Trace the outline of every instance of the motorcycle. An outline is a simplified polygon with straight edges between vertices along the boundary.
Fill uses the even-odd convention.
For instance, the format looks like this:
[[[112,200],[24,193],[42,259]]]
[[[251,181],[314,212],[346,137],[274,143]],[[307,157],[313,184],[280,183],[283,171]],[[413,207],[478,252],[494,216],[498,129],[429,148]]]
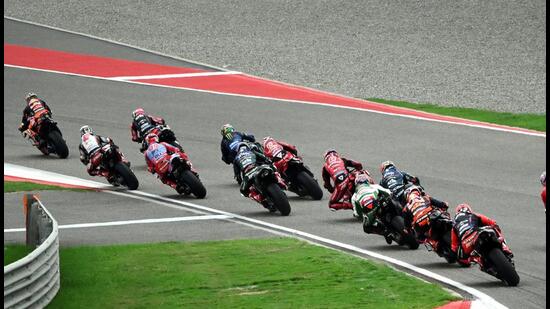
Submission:
[[[288,190],[293,192],[300,196],[309,196],[314,200],[319,200],[323,197],[323,192],[310,169],[304,164],[302,158],[288,151],[281,151],[278,158],[274,163],[274,165],[288,185]]]
[[[108,170],[112,176],[107,178],[108,182],[114,186],[118,186],[122,185],[127,187],[130,190],[137,190],[139,183],[134,173],[130,168],[130,162],[127,161],[122,153],[116,145],[112,143],[107,143],[101,149],[102,157],[99,166],[101,169]]]
[[[159,126],[155,128],[148,133],[149,134],[153,133],[157,135],[159,138],[159,142],[165,142],[177,148],[181,151],[183,151],[182,147],[175,136],[175,134],[168,125],[159,125]],[[145,140],[144,138],[139,152],[144,153],[148,146]]]
[[[267,164],[263,164],[253,168],[245,174],[252,183],[252,185],[256,191],[262,195],[265,199],[262,204],[266,208],[271,212],[279,211],[282,216],[289,216],[291,209],[287,196],[283,191],[287,188],[282,178],[273,166]]]
[[[67,145],[65,141],[62,137],[62,133],[58,127],[56,122],[46,115],[39,119],[36,125],[36,132],[29,129],[22,132],[22,135],[30,140],[44,155],[57,154],[61,158],[67,158],[69,153]],[[46,142],[44,146],[40,147],[38,141],[45,140]]]
[[[520,280],[519,276],[515,269],[512,252],[507,245],[502,233],[498,227],[484,226],[479,228],[466,237],[462,242],[461,250],[464,250],[465,254],[470,256],[470,261],[479,265],[480,270],[501,280],[510,286],[517,286]]]
[[[192,169],[191,163],[188,157],[185,153],[182,152],[177,155],[173,156],[170,162],[172,166],[172,172],[167,176],[172,178],[178,185],[176,191],[180,194],[188,195],[191,194],[195,195],[197,198],[201,199],[205,197],[207,192],[206,189],[200,180],[198,173],[193,170]]]
[[[456,255],[451,248],[451,233],[453,222],[450,215],[447,211],[442,211],[438,209],[434,209],[429,215],[429,219],[430,229],[426,238],[418,241],[424,244],[428,251],[434,251],[438,256],[442,257],[450,264],[455,263],[457,259]]]
[[[379,233],[385,236],[386,241],[389,245],[394,241],[400,246],[407,245],[412,251],[420,247],[413,231],[405,227],[404,219],[401,214],[402,210],[400,207],[393,203],[390,198],[386,198],[379,201],[374,200],[374,196],[367,196],[365,201],[362,205],[364,209],[369,211],[374,208],[374,203],[380,203],[380,209],[376,214],[376,218],[382,222],[386,233]],[[372,233],[365,225],[366,221],[363,215],[361,213],[360,218],[363,222],[363,231],[368,234]]]

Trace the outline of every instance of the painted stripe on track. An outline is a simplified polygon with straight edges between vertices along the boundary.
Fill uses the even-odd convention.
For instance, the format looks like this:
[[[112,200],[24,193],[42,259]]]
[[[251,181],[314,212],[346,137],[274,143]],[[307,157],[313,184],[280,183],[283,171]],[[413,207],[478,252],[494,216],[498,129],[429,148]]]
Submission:
[[[167,218],[145,219],[133,220],[115,221],[107,222],[85,223],[62,225],[57,226],[60,229],[90,228],[97,227],[118,226],[138,224],[168,223],[176,222],[191,221],[214,220],[228,219],[232,217],[225,215],[203,215],[201,216],[197,216],[175,217]],[[23,232],[25,231],[25,228],[15,228],[11,229],[4,229],[4,233]]]
[[[162,201],[168,204],[177,205],[181,205],[183,210],[195,209],[214,214],[229,216],[231,220],[238,223],[245,222],[251,226],[256,226],[279,233],[284,233],[290,236],[304,240],[316,244],[326,246],[333,249],[342,250],[378,259],[393,265],[398,266],[467,293],[477,298],[472,304],[479,308],[484,308],[503,309],[507,308],[485,293],[433,272],[393,258],[371,251],[362,249],[358,247],[301,231],[246,217],[188,202],[176,200],[141,191],[135,190],[136,191],[117,192],[118,195],[123,195],[131,198],[140,197],[157,201]],[[4,163],[4,174],[16,173],[20,174],[30,172],[36,177],[43,180],[47,180],[51,177],[61,178],[65,177],[78,180],[79,186],[83,181],[91,184],[92,187],[97,187],[97,183],[69,176],[6,163]],[[105,190],[106,194],[111,192],[109,190]]]
[[[178,78],[182,78],[212,76],[227,75],[242,74],[241,72],[233,71],[225,71],[223,72],[204,72],[192,73],[172,74],[156,75],[132,76],[128,76],[112,77],[109,79],[118,80],[140,80],[157,79]]]

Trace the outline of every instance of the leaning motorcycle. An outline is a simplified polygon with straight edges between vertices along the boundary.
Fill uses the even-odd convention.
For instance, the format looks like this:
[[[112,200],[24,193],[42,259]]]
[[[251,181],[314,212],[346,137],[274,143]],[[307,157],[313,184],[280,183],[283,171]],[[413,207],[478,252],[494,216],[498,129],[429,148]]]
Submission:
[[[281,151],[278,158],[274,158],[274,165],[277,169],[287,184],[288,186],[288,190],[293,192],[300,196],[309,196],[314,200],[319,200],[322,198],[323,194],[322,190],[311,171],[304,163],[302,158],[288,151]]]
[[[33,142],[40,140],[45,140],[46,142],[45,147],[40,148],[38,144],[36,146],[44,155],[57,154],[61,158],[68,158],[69,151],[66,143],[62,136],[61,132],[57,125],[57,122],[53,121],[47,114],[39,119],[36,125],[35,124],[36,131],[32,131],[28,129],[22,132],[23,136],[28,138]]]
[[[413,231],[405,227],[404,220],[401,214],[402,213],[402,209],[392,202],[390,198],[386,198],[379,201],[374,200],[374,195],[370,196],[367,196],[362,204],[363,209],[363,213],[370,211],[374,208],[374,203],[380,203],[380,209],[376,214],[376,218],[382,222],[387,234],[385,237],[388,244],[394,241],[400,246],[407,245],[410,249],[414,250],[418,248],[419,244]],[[364,225],[364,229],[365,233],[370,233],[366,230]],[[364,219],[363,224],[366,222]]]
[[[201,199],[206,196],[206,189],[199,178],[198,173],[193,170],[189,159],[185,153],[180,153],[176,156],[173,156],[170,162],[172,166],[172,172],[167,176],[172,178],[178,185],[176,191],[180,194],[188,195],[191,194],[195,195],[197,198]]]
[[[274,212],[278,210],[282,216],[287,216],[291,213],[291,208],[286,194],[282,191],[286,189],[284,181],[278,173],[275,168],[268,164],[264,164],[255,167],[248,172],[247,177],[252,181],[252,185],[258,193],[265,197],[263,204],[270,212]]]
[[[508,247],[501,231],[498,227],[487,226],[483,226],[465,237],[462,242],[461,250],[464,250],[464,254],[469,255],[471,261],[479,265],[481,271],[485,272],[501,280],[510,286],[517,286],[520,280],[519,276],[515,268],[512,251]]]
[[[455,263],[457,259],[456,255],[451,248],[451,233],[453,222],[449,213],[435,208],[429,215],[429,221],[430,229],[428,237],[420,242],[424,244],[429,251],[433,251],[439,256],[444,258],[449,264]]]
[[[112,143],[108,143],[101,148],[102,157],[99,165],[101,169],[108,170],[112,176],[106,179],[114,186],[118,186],[122,185],[125,186],[130,190],[137,190],[139,183],[134,173],[130,168],[130,163],[125,158],[116,145]]]

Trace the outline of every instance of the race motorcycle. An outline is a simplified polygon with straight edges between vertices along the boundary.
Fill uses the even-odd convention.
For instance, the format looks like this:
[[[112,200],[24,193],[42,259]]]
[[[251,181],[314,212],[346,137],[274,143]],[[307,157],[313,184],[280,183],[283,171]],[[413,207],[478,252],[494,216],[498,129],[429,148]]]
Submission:
[[[493,226],[484,226],[479,228],[463,239],[461,249],[467,257],[468,255],[470,261],[479,265],[481,271],[485,272],[501,280],[510,286],[517,286],[520,280],[519,276],[515,269],[512,252],[507,245],[500,228]]]
[[[288,186],[288,190],[293,192],[300,196],[309,196],[314,200],[319,200],[323,197],[323,192],[310,169],[305,165],[302,158],[289,151],[280,151],[273,164],[281,175]]]
[[[168,125],[159,125],[150,131],[148,134],[156,134],[159,138],[159,142],[165,142],[177,148],[181,151],[183,151],[182,147],[175,136],[175,134]],[[146,142],[145,138],[144,138],[139,152],[144,153],[148,146]]]
[[[413,231],[405,227],[404,220],[402,216],[402,209],[391,201],[390,197],[377,200],[375,200],[374,190],[372,195],[368,195],[363,198],[360,203],[363,209],[362,213],[360,213],[359,217],[363,222],[363,229],[365,233],[370,234],[374,232],[368,230],[365,224],[367,221],[363,214],[368,212],[375,208],[375,204],[380,204],[380,209],[376,212],[375,217],[383,223],[383,229],[386,230],[376,234],[379,234],[385,236],[386,241],[389,245],[394,241],[400,246],[407,245],[410,249],[414,250],[418,248],[419,244]]]
[[[424,244],[428,251],[434,251],[438,256],[442,257],[450,264],[455,263],[457,259],[456,255],[451,248],[451,233],[453,222],[450,215],[447,211],[443,211],[439,209],[434,209],[429,215],[429,222],[430,228],[426,236],[421,235],[419,236],[424,239],[418,239],[419,235],[416,236],[419,242]]]
[[[130,190],[137,190],[139,183],[134,173],[130,168],[130,164],[116,145],[112,143],[109,143],[102,146],[100,152],[102,157],[99,166],[101,169],[109,171],[111,176],[110,177],[106,177],[109,183],[115,186],[119,186],[121,185],[126,186]]]
[[[36,132],[28,129],[21,133],[24,137],[29,139],[31,143],[37,147],[44,155],[57,154],[61,158],[68,158],[69,151],[66,143],[62,136],[62,134],[55,121],[51,119],[49,115],[45,115],[36,121],[38,122],[34,125]],[[40,147],[38,142],[41,140],[45,140],[46,142],[44,147]]]
[[[285,182],[273,166],[267,164],[264,164],[253,167],[248,171],[244,172],[246,176],[252,183],[252,187],[266,199],[261,204],[271,212],[275,212],[278,210],[282,216],[287,216],[291,213],[291,208],[287,197],[283,190],[287,189]]]
[[[186,153],[181,152],[176,155],[172,156],[170,163],[172,166],[172,172],[168,176],[178,184],[176,191],[180,194],[188,195],[191,194],[195,195],[197,198],[201,199],[206,196],[206,189],[202,183],[197,172],[192,169],[191,163]]]

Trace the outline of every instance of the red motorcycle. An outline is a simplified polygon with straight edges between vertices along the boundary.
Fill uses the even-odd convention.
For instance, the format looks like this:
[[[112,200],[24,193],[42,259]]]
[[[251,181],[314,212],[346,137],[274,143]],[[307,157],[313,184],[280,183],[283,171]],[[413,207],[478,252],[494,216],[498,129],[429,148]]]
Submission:
[[[300,156],[296,155],[289,151],[281,151],[277,160],[273,164],[277,169],[288,186],[288,190],[295,193],[300,196],[309,196],[314,200],[319,200],[322,198],[323,194],[322,190],[310,169],[304,164],[303,160]]]
[[[172,172],[168,176],[178,184],[176,191],[180,194],[188,195],[191,194],[195,195],[197,198],[201,199],[205,197],[207,192],[206,189],[201,181],[197,172],[192,169],[191,163],[186,153],[181,152],[176,155],[173,155],[169,163],[172,165]]]
[[[519,275],[517,274],[513,260],[513,253],[507,245],[500,228],[491,226],[483,226],[465,237],[462,242],[461,249],[467,257],[468,255],[470,261],[479,265],[481,271],[485,272],[501,280],[510,286],[517,286],[520,280]]]

